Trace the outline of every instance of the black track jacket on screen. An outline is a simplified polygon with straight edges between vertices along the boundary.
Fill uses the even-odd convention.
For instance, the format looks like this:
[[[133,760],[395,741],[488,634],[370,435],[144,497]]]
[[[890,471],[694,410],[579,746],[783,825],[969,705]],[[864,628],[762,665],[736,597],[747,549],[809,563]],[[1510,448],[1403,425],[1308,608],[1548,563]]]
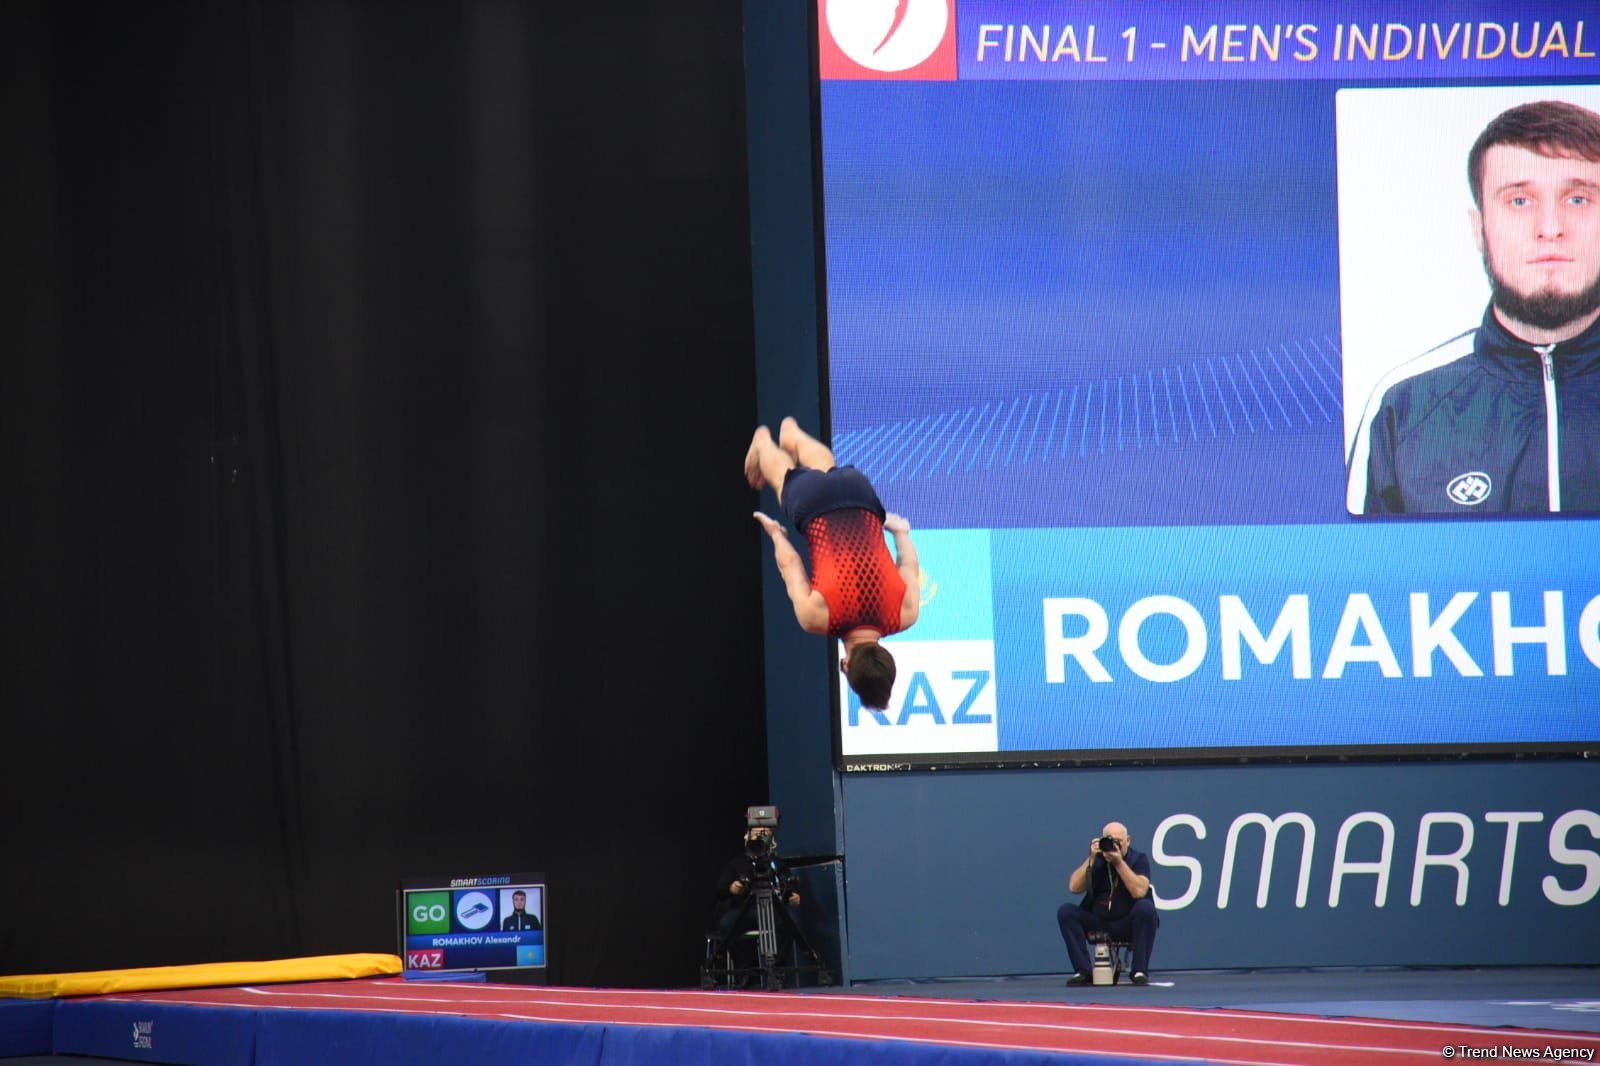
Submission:
[[[1348,467],[1347,508],[1353,514],[1463,514],[1493,512],[1600,512],[1600,321],[1572,339],[1538,348],[1509,334],[1489,309],[1480,326],[1395,369],[1375,390],[1353,443]],[[1549,470],[1560,470],[1553,484]]]

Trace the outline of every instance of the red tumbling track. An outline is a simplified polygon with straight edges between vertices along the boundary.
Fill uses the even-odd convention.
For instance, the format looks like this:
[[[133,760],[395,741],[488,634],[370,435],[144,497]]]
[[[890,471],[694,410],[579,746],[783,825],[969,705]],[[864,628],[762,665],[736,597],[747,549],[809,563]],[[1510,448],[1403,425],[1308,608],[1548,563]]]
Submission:
[[[568,989],[474,983],[407,982],[397,977],[365,980],[124,994],[100,998],[175,1004],[444,1014],[508,1021],[707,1028],[912,1042],[939,1045],[1113,1055],[1152,1060],[1202,1061],[1247,1066],[1334,1066],[1443,1061],[1447,1045],[1462,1059],[1461,1048],[1498,1049],[1497,1059],[1513,1057],[1506,1049],[1569,1049],[1563,1057],[1592,1062],[1600,1053],[1600,1035],[1410,1022],[1318,1017],[1236,1010],[967,1001],[858,995]]]

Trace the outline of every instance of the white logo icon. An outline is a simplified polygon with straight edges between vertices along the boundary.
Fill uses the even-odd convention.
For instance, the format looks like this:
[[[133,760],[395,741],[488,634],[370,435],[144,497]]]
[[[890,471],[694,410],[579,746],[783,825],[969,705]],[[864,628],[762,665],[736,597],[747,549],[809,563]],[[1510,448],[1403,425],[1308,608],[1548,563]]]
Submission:
[[[462,894],[456,902],[456,917],[463,927],[470,930],[479,930],[488,925],[493,917],[494,909],[491,901],[485,893],[475,891]]]
[[[1466,506],[1474,506],[1486,500],[1492,491],[1492,481],[1487,473],[1474,471],[1459,475],[1450,481],[1446,490],[1447,495],[1453,502]]]
[[[907,70],[925,61],[944,39],[949,16],[947,0],[826,0],[825,18],[830,33],[842,52],[860,66],[886,73]]]

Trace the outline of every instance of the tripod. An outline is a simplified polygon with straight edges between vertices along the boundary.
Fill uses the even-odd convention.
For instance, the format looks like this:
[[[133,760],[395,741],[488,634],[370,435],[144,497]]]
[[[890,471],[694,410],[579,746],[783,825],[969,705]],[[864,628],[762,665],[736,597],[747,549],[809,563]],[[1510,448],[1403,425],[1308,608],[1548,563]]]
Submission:
[[[784,978],[813,974],[818,985],[831,985],[831,975],[825,963],[811,946],[788,908],[777,901],[781,891],[770,874],[759,870],[751,888],[722,928],[729,931],[709,939],[705,958],[701,965],[701,984],[703,988],[730,987],[748,978],[757,977],[765,990],[776,991],[784,988]],[[737,964],[732,948],[732,938],[747,935],[737,931],[753,906],[756,918],[757,963],[753,966]],[[790,964],[779,963],[779,922],[794,948],[804,960]]]

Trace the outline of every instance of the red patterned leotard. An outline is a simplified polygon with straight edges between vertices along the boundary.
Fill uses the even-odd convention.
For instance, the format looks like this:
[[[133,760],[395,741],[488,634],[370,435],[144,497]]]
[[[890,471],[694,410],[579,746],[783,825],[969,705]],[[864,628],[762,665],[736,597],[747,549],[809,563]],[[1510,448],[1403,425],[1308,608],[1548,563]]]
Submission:
[[[804,530],[811,558],[811,583],[822,595],[829,609],[829,635],[838,639],[856,628],[869,627],[886,636],[899,631],[906,584],[885,544],[882,521],[870,511],[852,508],[824,512],[811,520]]]

